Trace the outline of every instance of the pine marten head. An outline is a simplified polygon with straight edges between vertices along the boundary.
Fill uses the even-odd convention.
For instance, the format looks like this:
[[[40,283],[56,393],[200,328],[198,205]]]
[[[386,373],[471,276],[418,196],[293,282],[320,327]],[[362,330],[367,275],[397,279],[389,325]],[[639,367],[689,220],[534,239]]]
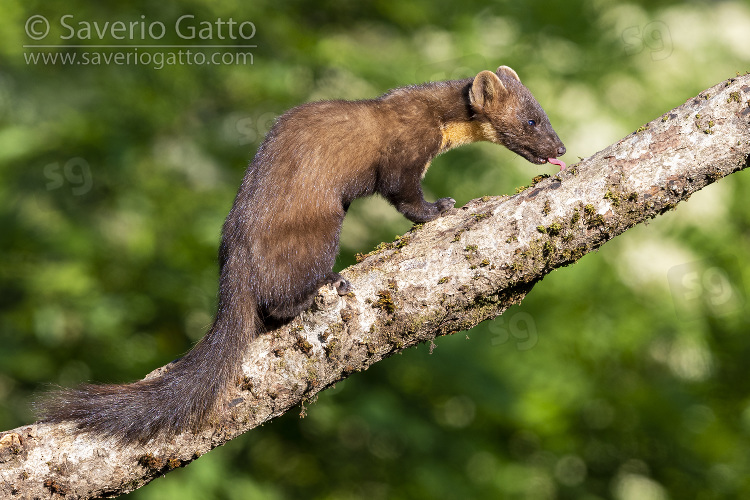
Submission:
[[[566,149],[551,125],[547,115],[528,89],[521,82],[516,72],[507,66],[500,66],[496,72],[482,71],[474,79],[469,91],[469,101],[476,120],[480,122],[484,139],[493,142],[501,144],[531,162],[537,164],[541,164],[564,154]]]

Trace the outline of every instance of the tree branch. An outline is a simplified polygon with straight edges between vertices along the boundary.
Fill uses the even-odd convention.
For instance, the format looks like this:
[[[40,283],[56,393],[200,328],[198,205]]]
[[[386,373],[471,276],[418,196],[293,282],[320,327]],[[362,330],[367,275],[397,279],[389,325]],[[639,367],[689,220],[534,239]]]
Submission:
[[[351,281],[354,292],[341,298],[330,288],[322,289],[312,309],[284,327],[261,336],[248,346],[243,368],[244,377],[226,398],[225,412],[198,434],[185,433],[172,439],[121,447],[99,436],[73,432],[71,424],[35,424],[0,433],[0,496],[26,498],[47,497],[86,498],[124,494],[175,468],[180,467],[242,433],[279,416],[339,380],[401,350],[442,335],[468,329],[486,319],[493,318],[520,301],[538,281],[555,268],[568,265],[633,226],[669,210],[701,188],[750,165],[750,76],[746,75],[720,83],[598,153],[553,177],[545,178],[514,196],[484,197],[421,227],[417,226],[396,241],[379,249],[342,273]],[[168,364],[148,376],[170,368]]]

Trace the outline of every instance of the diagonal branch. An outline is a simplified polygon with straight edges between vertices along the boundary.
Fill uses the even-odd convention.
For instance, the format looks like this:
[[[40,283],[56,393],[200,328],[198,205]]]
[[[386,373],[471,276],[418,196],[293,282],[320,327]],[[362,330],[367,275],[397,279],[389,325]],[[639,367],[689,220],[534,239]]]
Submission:
[[[71,425],[34,424],[0,433],[0,496],[26,498],[57,496],[80,498],[118,495],[133,490],[176,467],[180,467],[242,433],[280,415],[339,380],[401,350],[442,335],[468,329],[521,301],[532,287],[553,269],[568,265],[633,226],[668,211],[701,188],[750,165],[750,75],[721,82],[602,151],[553,177],[545,178],[514,196],[484,197],[423,226],[417,226],[396,241],[384,246],[344,272],[355,292],[340,298],[331,288],[322,289],[312,309],[284,327],[261,336],[248,346],[244,364],[244,377],[228,395],[224,413],[199,433],[120,448],[98,436],[73,433]]]

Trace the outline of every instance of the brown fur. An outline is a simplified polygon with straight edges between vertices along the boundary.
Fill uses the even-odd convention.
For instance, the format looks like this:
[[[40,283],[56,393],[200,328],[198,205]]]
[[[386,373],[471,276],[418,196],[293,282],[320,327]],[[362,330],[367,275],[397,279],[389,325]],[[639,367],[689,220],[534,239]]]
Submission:
[[[75,420],[79,428],[105,433],[124,441],[149,439],[161,433],[175,433],[198,428],[215,412],[227,385],[237,378],[245,345],[266,326],[291,319],[309,306],[321,285],[334,283],[343,295],[350,285],[332,269],[338,249],[339,232],[347,209],[354,199],[379,192],[413,223],[434,220],[456,203],[449,197],[431,203],[424,199],[420,182],[434,156],[463,144],[483,140],[502,144],[532,162],[541,163],[566,151],[541,107],[510,68],[500,67],[495,73],[485,70],[472,79],[431,83],[395,89],[375,99],[356,101],[327,101],[304,104],[283,114],[271,129],[247,171],[223,229],[220,256],[219,306],[215,322],[208,334],[164,376],[127,385],[91,386],[60,392],[45,403],[44,416],[49,421]]]

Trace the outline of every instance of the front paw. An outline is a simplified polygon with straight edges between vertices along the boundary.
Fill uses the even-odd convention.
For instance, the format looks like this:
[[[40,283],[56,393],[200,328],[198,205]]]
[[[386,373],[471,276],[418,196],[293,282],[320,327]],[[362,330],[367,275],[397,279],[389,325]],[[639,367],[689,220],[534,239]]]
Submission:
[[[442,198],[435,201],[435,205],[438,211],[441,215],[454,207],[456,200],[452,198]]]

